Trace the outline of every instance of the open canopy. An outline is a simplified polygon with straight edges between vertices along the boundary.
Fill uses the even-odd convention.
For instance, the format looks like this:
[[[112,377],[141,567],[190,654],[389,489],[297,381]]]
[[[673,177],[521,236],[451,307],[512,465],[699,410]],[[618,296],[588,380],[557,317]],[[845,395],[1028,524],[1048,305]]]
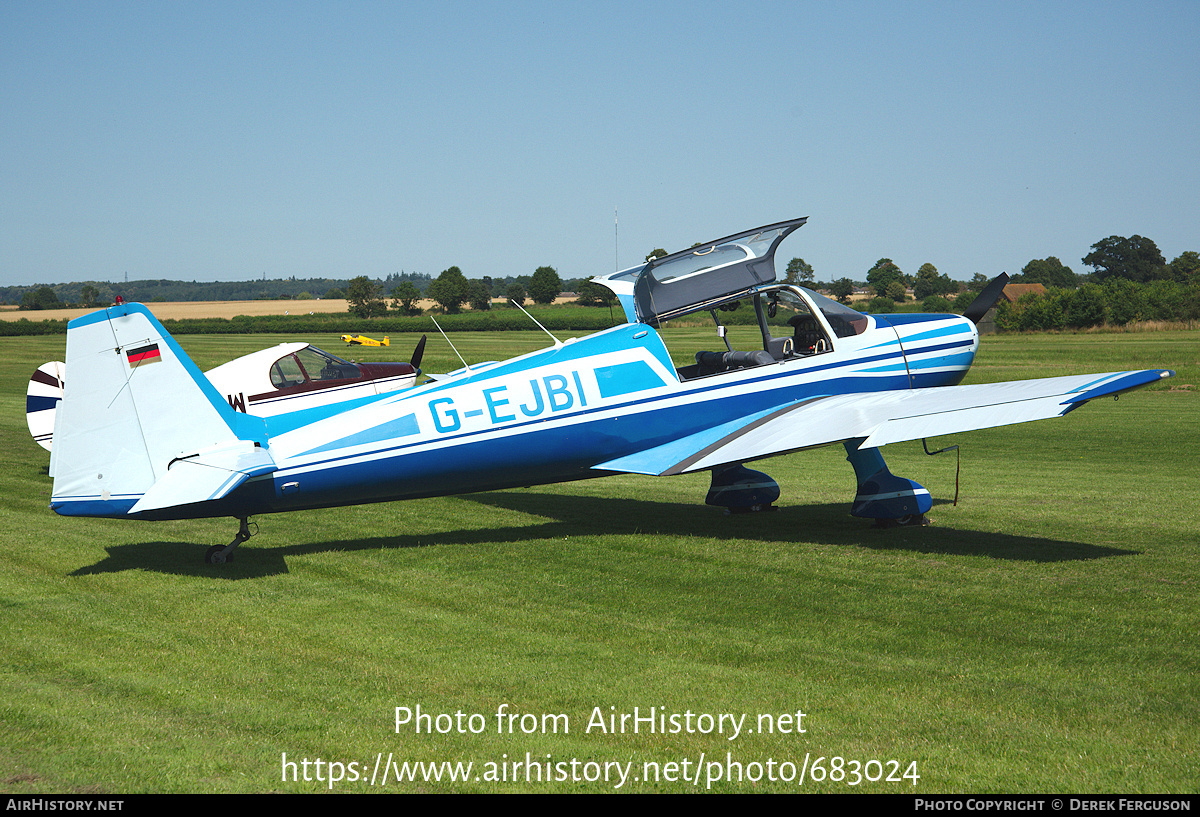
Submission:
[[[776,281],[774,254],[779,243],[808,219],[800,218],[762,227],[709,242],[653,260],[640,268],[610,277],[634,278],[633,293],[639,321],[653,325],[677,315],[692,311],[710,302],[722,300],[756,286]]]

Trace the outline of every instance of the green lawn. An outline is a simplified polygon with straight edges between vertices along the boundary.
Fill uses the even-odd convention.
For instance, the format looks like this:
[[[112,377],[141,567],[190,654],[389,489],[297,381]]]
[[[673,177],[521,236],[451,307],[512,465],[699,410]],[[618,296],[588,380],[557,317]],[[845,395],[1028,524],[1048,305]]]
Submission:
[[[4,546],[0,578],[0,789],[9,792],[220,792],[325,791],[333,762],[337,791],[611,791],[628,771],[622,792],[706,790],[741,791],[998,792],[1195,792],[1200,784],[1200,610],[1198,602],[1200,331],[987,337],[969,382],[1156,367],[1177,369],[1178,378],[1116,400],[1097,401],[1063,419],[930,440],[961,445],[960,498],[954,506],[956,455],[925,456],[918,442],[885,448],[891,470],[925,484],[936,497],[931,528],[880,531],[848,515],[855,480],[840,446],[761,462],[784,490],[776,513],[729,517],[703,505],[707,476],[660,479],[627,476],[555,486],[256,518],[260,531],[227,566],[204,566],[204,549],[233,538],[233,520],[154,523],[59,518],[48,510],[47,454],[30,441],[23,418],[25,382],[39,362],[62,358],[64,338],[0,338],[0,521]],[[455,333],[466,360],[501,359],[546,345],[542,333]],[[474,763],[466,782],[368,782],[389,761]],[[280,336],[192,336],[179,339],[203,368],[280,341]],[[297,338],[364,360],[408,359],[417,337],[393,337],[391,349],[346,349],[336,338]],[[667,715],[666,730],[606,733],[593,719],[634,713]],[[423,367],[440,372],[462,365],[433,332]],[[396,709],[419,707],[431,720],[396,726]]]

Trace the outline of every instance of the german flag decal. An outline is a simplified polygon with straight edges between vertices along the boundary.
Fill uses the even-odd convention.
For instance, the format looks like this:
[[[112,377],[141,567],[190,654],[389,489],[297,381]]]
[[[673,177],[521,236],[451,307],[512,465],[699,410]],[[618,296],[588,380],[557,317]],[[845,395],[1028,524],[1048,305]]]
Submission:
[[[160,350],[157,344],[150,344],[138,348],[126,350],[127,358],[129,365],[133,367],[159,362],[161,358]]]

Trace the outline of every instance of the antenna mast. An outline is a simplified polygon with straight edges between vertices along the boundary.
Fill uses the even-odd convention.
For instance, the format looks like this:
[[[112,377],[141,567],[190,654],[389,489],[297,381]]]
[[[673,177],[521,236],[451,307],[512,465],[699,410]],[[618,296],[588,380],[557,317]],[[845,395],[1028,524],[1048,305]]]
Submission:
[[[512,303],[528,317],[554,341],[556,348],[563,345],[561,341],[559,340],[535,318],[517,302],[513,301]]]
[[[441,327],[433,316],[431,315],[432,319],[439,331],[446,340],[453,350],[463,364],[468,373],[472,373],[470,367]]]

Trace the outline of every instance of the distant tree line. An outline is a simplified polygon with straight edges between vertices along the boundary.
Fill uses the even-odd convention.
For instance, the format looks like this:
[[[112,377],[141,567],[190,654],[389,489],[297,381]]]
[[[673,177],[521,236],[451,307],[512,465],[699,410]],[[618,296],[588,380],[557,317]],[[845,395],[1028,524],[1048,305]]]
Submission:
[[[423,290],[413,281],[404,279],[388,290],[387,283],[360,276],[351,280],[347,287],[348,311],[361,318],[380,317],[390,314],[417,315],[422,311],[418,303],[421,299],[431,299],[444,314],[457,314],[467,307],[475,311],[491,310],[493,298],[505,298],[509,304],[524,304],[527,297],[538,304],[552,304],[563,290],[563,283],[554,267],[543,266],[536,269],[532,275],[501,279],[487,278],[469,280],[457,266],[452,266],[427,283]]]
[[[37,310],[68,306],[104,306],[119,296],[128,301],[175,301],[346,298],[350,312],[362,318],[420,315],[420,300],[430,299],[443,314],[490,310],[495,300],[521,305],[528,301],[549,305],[562,291],[573,292],[582,306],[612,306],[616,299],[611,291],[584,278],[562,279],[554,267],[540,266],[529,275],[470,278],[454,265],[436,276],[401,271],[381,279],[363,275],[348,279],[282,279],[229,282],[146,280],[117,283],[89,281],[55,285],[0,287],[0,302],[19,304],[22,309]],[[1055,257],[1032,260],[1010,280],[1015,283],[1041,283],[1051,291],[1044,296],[1026,296],[1022,303],[1006,306],[997,321],[998,329],[1063,328],[1144,320],[1194,320],[1200,287],[1200,254],[1189,250],[1168,264],[1153,241],[1137,234],[1131,237],[1111,236],[1096,243],[1082,261],[1092,272],[1078,275]],[[927,262],[913,275],[905,274],[891,258],[880,258],[860,282],[844,277],[821,283],[812,266],[797,256],[786,264],[784,280],[827,293],[848,304],[855,291],[865,286],[873,295],[866,310],[884,313],[911,299],[920,302],[926,311],[960,310],[973,300],[991,277],[978,272],[968,280],[955,280]],[[667,254],[657,248],[646,256],[647,261]]]
[[[1128,238],[1113,235],[1095,244],[1081,262],[1093,269],[1090,274],[1078,276],[1056,258],[1032,261],[1015,280],[1026,283],[1041,283],[1048,288],[1046,294],[1028,294],[1014,303],[1003,302],[997,306],[996,324],[999,331],[1012,331],[1083,328],[1104,325],[1121,325],[1142,321],[1188,322],[1200,319],[1200,254],[1188,250],[1168,264],[1153,240],[1135,235]]]
[[[342,298],[349,281],[340,279],[302,279],[290,278],[229,282],[206,282],[153,279],[118,282],[87,281],[45,285],[0,287],[0,303],[19,305],[23,309],[45,309],[69,306],[97,307],[111,305],[118,296],[127,301],[160,302],[231,301],[330,298]]]
[[[1055,257],[1031,260],[1020,272],[1009,279],[1014,283],[1040,283],[1048,287],[1072,289],[1089,282],[1101,283],[1116,277],[1141,284],[1164,280],[1186,283],[1194,280],[1200,268],[1200,254],[1194,251],[1185,252],[1168,264],[1154,242],[1147,238],[1136,235],[1128,238],[1112,236],[1092,245],[1090,253],[1081,259],[1083,264],[1092,268],[1091,274],[1077,274]],[[890,258],[882,258],[868,271],[863,282],[844,277],[827,283],[807,284],[815,278],[811,266],[795,257],[787,266],[787,280],[834,293],[839,298],[864,285],[878,298],[888,298],[901,303],[911,289],[915,300],[922,301],[931,296],[954,296],[966,291],[976,292],[990,277],[977,272],[970,280],[953,280],[929,263],[922,265],[915,276],[905,274]]]

